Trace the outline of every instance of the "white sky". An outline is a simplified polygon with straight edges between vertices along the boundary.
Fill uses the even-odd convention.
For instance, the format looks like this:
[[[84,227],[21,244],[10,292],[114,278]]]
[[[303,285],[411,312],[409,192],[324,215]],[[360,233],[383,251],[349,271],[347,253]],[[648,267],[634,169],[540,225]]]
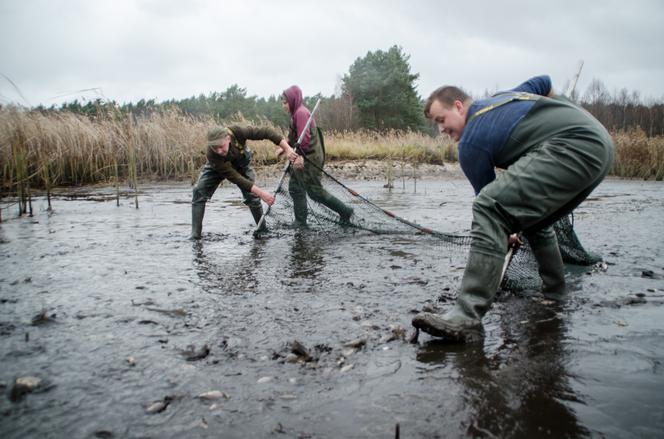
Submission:
[[[573,77],[581,59],[585,64],[576,91],[583,93],[593,77],[602,80],[612,93],[621,88],[639,92],[642,98],[664,99],[664,0],[601,0],[513,1],[341,0],[329,1],[301,0],[0,0],[0,103],[16,102],[27,106],[59,104],[66,101],[103,97],[123,103],[153,98],[159,101],[221,91],[235,83],[246,89],[248,94],[268,97],[295,83],[301,86],[305,95],[335,93],[335,88],[354,60],[370,51],[387,50],[396,43],[409,55],[412,73],[419,73],[418,91],[425,99],[436,87],[446,84],[458,85],[476,95],[488,90],[510,88],[536,74],[550,74],[558,91]],[[22,98],[9,80],[19,88]]]

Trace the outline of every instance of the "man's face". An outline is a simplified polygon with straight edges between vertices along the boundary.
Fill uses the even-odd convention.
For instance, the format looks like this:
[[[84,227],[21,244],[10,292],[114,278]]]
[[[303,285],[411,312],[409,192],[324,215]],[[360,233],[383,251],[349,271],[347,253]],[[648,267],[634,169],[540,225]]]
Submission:
[[[464,131],[466,115],[466,110],[462,102],[458,100],[454,101],[453,105],[449,107],[436,99],[430,106],[429,113],[430,118],[435,121],[441,134],[448,134],[454,141],[459,141]]]
[[[228,153],[230,142],[231,140],[230,135],[226,135],[226,136],[218,141],[220,142],[213,146],[214,151],[218,154],[224,156],[226,156]]]

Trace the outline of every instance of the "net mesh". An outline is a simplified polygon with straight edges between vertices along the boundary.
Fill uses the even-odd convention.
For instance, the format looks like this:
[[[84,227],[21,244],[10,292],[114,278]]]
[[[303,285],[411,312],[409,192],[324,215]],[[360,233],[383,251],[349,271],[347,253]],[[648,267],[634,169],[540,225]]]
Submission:
[[[292,172],[291,168],[283,174],[276,191],[276,200],[266,214],[265,221],[270,233],[302,227],[302,222],[298,223],[295,212],[299,209],[302,213],[302,201],[294,200],[292,189],[318,187],[316,194],[306,193],[306,228],[314,232],[326,234],[337,233],[361,233],[407,235],[420,235],[436,240],[436,244],[441,246],[442,256],[456,256],[468,254],[472,237],[468,235],[444,233],[423,226],[390,212],[347,186],[332,175],[309,160],[306,165],[315,168],[317,172],[307,175]],[[512,255],[501,286],[505,289],[515,290],[537,288],[541,287],[541,280],[538,274],[536,261],[528,242],[524,238],[524,244]],[[572,213],[556,222],[554,227],[564,262],[580,265],[592,265],[602,259],[586,251],[581,244],[574,230]],[[343,211],[345,206],[352,208],[352,214],[347,220],[343,218]]]

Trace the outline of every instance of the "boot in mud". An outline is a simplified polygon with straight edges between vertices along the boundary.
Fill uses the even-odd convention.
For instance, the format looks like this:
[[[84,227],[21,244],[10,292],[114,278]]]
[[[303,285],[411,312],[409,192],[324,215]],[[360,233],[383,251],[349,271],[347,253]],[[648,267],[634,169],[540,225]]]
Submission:
[[[294,212],[295,221],[294,221],[293,225],[298,228],[307,228],[308,207],[307,205],[306,198],[303,202],[302,200],[293,198]]]
[[[250,206],[250,210],[256,224],[259,225],[260,221],[263,216],[263,210],[261,205],[256,206]],[[264,218],[259,228],[254,231],[254,236],[257,236],[268,231],[265,219]]]
[[[326,192],[317,197],[317,201],[321,202],[328,207],[339,214],[339,223],[343,226],[348,226],[352,224],[350,220],[354,212],[352,208],[343,203],[342,201],[337,198]]]
[[[557,241],[555,239],[551,242],[548,242],[544,245],[531,245],[536,260],[538,265],[538,271],[543,282],[542,293],[546,299],[557,301],[564,301],[567,296],[567,290],[564,275],[564,266]]]
[[[420,313],[415,316],[412,321],[413,326],[424,331],[433,336],[444,338],[451,341],[461,343],[469,343],[482,340],[484,335],[483,327],[481,321],[465,313],[459,306],[455,306],[453,309],[442,315],[425,312]]]
[[[202,224],[204,215],[205,207],[205,203],[200,204],[192,204],[192,229],[190,239],[193,240],[200,240],[202,231]]]
[[[482,340],[484,332],[481,319],[490,307],[501,280],[504,257],[477,252],[471,248],[467,265],[462,280],[459,295],[454,308],[442,316],[429,313],[420,313],[413,318],[412,322],[413,326],[426,332],[433,336],[447,339],[454,342],[466,343]]]
[[[342,226],[348,226],[352,225],[351,220],[352,214],[353,216],[354,211],[352,208],[345,206],[346,208],[344,211],[340,213],[340,217],[339,221]]]

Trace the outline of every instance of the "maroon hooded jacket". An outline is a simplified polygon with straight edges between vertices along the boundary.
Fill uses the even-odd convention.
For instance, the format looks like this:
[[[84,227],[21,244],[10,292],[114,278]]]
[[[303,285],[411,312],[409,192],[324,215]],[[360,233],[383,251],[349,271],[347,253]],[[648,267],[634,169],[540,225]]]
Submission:
[[[291,117],[291,125],[295,132],[295,140],[298,140],[312,112],[303,105],[303,97],[301,89],[296,84],[284,90],[283,94],[288,104]],[[309,151],[311,140],[311,132],[315,130],[316,125],[314,120],[312,120],[309,131],[304,136],[300,146],[301,150],[305,153]]]

